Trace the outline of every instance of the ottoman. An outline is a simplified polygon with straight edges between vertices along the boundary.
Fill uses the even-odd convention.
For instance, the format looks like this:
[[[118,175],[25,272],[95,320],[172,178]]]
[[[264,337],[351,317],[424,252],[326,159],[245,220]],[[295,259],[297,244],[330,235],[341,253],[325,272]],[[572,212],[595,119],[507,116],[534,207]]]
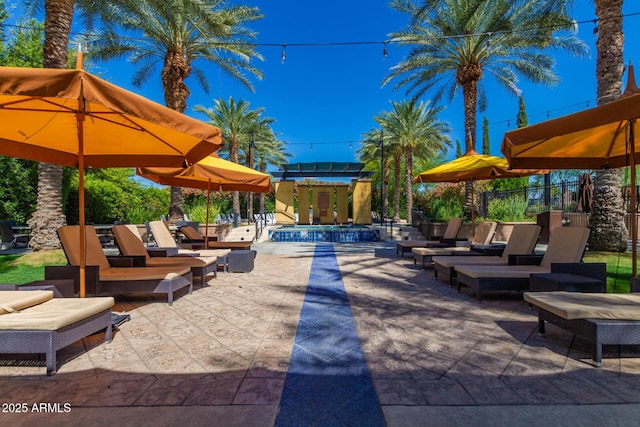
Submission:
[[[256,250],[235,250],[230,252],[227,256],[227,272],[249,272],[253,270],[254,266],[254,261],[256,254]]]

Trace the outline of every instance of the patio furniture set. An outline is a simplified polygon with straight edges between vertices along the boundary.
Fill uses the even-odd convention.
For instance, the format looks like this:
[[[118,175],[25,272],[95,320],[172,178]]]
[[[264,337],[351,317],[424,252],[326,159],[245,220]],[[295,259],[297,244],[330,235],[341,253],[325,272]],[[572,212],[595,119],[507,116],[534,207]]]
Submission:
[[[412,247],[412,253],[417,257],[423,257],[421,264],[425,266],[424,258],[433,251],[450,251],[432,257],[435,277],[457,287],[459,293],[463,286],[474,290],[479,303],[485,291],[521,291],[526,302],[538,311],[538,332],[545,335],[546,330],[545,323],[549,322],[591,342],[595,366],[602,366],[602,345],[640,345],[640,293],[622,294],[606,294],[606,263],[583,263],[582,258],[587,245],[590,229],[583,227],[562,227],[554,230],[544,255],[533,254],[540,231],[540,226],[533,224],[517,224],[500,255],[484,255],[479,251],[467,250],[465,255],[461,255],[459,249],[453,247],[447,248]]]
[[[64,226],[58,229],[58,234],[68,261],[67,266],[45,266],[45,280],[22,285],[0,284],[0,353],[44,353],[46,357],[46,374],[50,375],[56,372],[56,351],[87,336],[105,329],[105,341],[110,343],[113,318],[111,308],[114,304],[113,295],[133,293],[166,293],[168,305],[172,305],[175,292],[186,287],[191,294],[193,290],[193,276],[199,277],[202,287],[206,285],[206,275],[216,276],[219,267],[228,272],[249,272],[253,270],[256,251],[250,249],[251,242],[244,242],[240,250],[207,249],[198,252],[191,250],[184,251],[178,247],[166,226],[161,222],[155,233],[156,242],[170,241],[174,243],[166,248],[146,248],[136,226],[126,225],[116,225],[112,227],[113,236],[120,251],[121,256],[106,256],[94,226],[85,226],[85,262],[86,294],[92,298],[73,298],[79,293],[80,261],[81,253],[79,249],[80,226]]]

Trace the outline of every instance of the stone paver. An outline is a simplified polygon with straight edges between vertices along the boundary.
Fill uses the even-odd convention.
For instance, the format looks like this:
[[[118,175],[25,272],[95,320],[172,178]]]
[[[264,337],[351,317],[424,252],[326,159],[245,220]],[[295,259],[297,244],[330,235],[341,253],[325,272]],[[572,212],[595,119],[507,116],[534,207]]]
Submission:
[[[256,244],[258,251],[254,272],[217,275],[206,287],[196,286],[193,294],[181,293],[170,308],[162,296],[144,295],[118,297],[114,311],[130,313],[131,320],[121,325],[111,344],[104,344],[102,335],[93,335],[58,352],[58,373],[46,378],[43,359],[22,355],[17,362],[0,354],[0,403],[27,403],[28,413],[0,412],[0,422],[17,426],[44,422],[48,425],[238,425],[272,426],[275,422],[311,268],[314,245]],[[488,294],[480,304],[466,288],[461,293],[434,279],[433,271],[417,269],[410,258],[374,257],[374,250],[384,246],[345,244],[335,250],[363,353],[388,425],[465,425],[504,425],[527,419],[532,426],[571,420],[590,426],[614,416],[618,425],[631,425],[640,412],[640,350],[636,347],[606,347],[602,368],[592,367],[589,345],[550,325],[544,338],[537,335],[535,315],[517,294]],[[46,413],[36,413],[33,404],[50,404]]]

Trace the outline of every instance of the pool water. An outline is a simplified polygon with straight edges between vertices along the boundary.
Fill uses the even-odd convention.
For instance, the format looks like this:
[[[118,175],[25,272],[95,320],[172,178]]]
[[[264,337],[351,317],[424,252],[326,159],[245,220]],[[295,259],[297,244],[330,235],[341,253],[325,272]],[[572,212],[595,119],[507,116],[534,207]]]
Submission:
[[[354,242],[368,242],[380,240],[380,230],[363,226],[347,226],[325,225],[303,225],[301,226],[281,226],[275,229],[269,231],[269,240],[276,242],[341,242],[345,243]]]

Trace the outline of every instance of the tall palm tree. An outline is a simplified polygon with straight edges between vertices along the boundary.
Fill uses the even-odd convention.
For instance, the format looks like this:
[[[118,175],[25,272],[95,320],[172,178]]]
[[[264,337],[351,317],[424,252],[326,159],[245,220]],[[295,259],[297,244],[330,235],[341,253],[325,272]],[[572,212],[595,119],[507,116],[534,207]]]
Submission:
[[[241,148],[244,152],[244,160],[247,167],[254,169],[254,165],[256,154],[256,150],[257,146],[262,144],[266,140],[272,137],[273,133],[271,126],[275,121],[274,119],[266,117],[259,117],[252,125],[250,131],[249,140],[244,142],[241,146]],[[247,218],[250,224],[253,219],[253,193],[247,193]]]
[[[363,134],[362,146],[358,150],[359,159],[362,163],[376,165],[373,170],[380,170],[379,179],[382,184],[381,205],[381,216],[385,219],[389,211],[389,204],[388,197],[389,193],[390,171],[391,162],[393,157],[389,155],[391,147],[385,146],[385,155],[383,160],[381,143],[385,133],[380,129],[373,129]]]
[[[521,94],[516,84],[519,75],[533,82],[554,85],[558,80],[552,69],[556,61],[544,51],[563,49],[577,55],[584,55],[587,51],[586,45],[572,35],[553,36],[558,31],[567,31],[574,29],[574,22],[567,13],[567,0],[529,1],[495,0],[425,0],[416,5],[413,0],[391,0],[391,8],[410,15],[410,23],[407,29],[390,35],[395,43],[411,46],[408,56],[391,69],[391,73],[383,80],[383,86],[396,79],[395,88],[407,87],[407,93],[413,93],[413,99],[417,99],[434,90],[433,101],[437,103],[445,95],[451,100],[462,89],[464,109],[465,135],[471,135],[466,147],[468,151],[476,146],[476,115],[478,107],[481,113],[486,107],[487,99],[481,83],[486,74],[492,75],[502,86],[515,95]]]
[[[382,113],[377,119],[389,139],[396,142],[404,156],[405,176],[406,214],[407,221],[411,221],[413,205],[412,187],[413,169],[413,157],[415,153],[421,157],[434,157],[452,145],[447,133],[451,131],[448,124],[438,119],[438,115],[444,107],[430,107],[429,103],[419,102],[412,102],[404,100],[399,102],[391,101],[392,111]]]
[[[233,6],[222,0],[147,0],[143,2],[126,0],[112,0],[110,8],[101,11],[105,27],[92,47],[91,55],[98,59],[105,60],[128,55],[132,63],[139,67],[133,77],[133,84],[140,86],[150,78],[158,65],[162,64],[161,76],[164,92],[165,103],[168,107],[181,112],[185,112],[190,91],[184,81],[193,73],[207,94],[209,90],[205,72],[195,66],[196,61],[203,60],[220,68],[248,88],[254,90],[248,75],[261,79],[263,73],[252,65],[252,59],[263,59],[249,41],[257,35],[244,25],[262,17],[257,8],[239,5]],[[181,187],[172,187],[169,213],[172,220],[183,219]],[[122,37],[123,30],[142,37]]]
[[[63,166],[46,163],[39,163],[38,170],[38,178],[37,207],[27,224],[31,228],[31,232],[29,244],[33,250],[44,250],[61,248],[57,233],[57,229],[65,224],[66,220],[62,207],[62,186]],[[44,53],[43,64],[45,68],[66,68],[67,64],[68,42],[74,11],[74,0],[46,0],[44,4],[45,14],[45,38],[43,47]],[[28,7],[36,8],[43,5],[41,0],[27,4]]]
[[[209,123],[220,128],[222,132],[223,139],[226,143],[225,149],[228,150],[230,161],[237,163],[239,162],[239,152],[242,144],[249,142],[251,132],[256,129],[256,123],[260,121],[264,108],[260,108],[251,110],[249,102],[243,100],[235,101],[231,96],[228,102],[223,99],[218,99],[214,100],[214,106],[209,108],[199,105],[194,107],[195,111],[205,114],[209,119]],[[232,196],[233,198],[233,209],[235,213],[240,214],[240,208],[239,191],[234,191]]]
[[[288,162],[287,158],[292,156],[292,154],[286,151],[286,144],[278,139],[275,134],[275,133],[271,132],[268,136],[261,140],[260,144],[256,146],[257,157],[258,161],[258,167],[260,172],[266,173],[266,169],[268,164],[279,167]],[[261,214],[265,213],[265,193],[260,193],[259,209]]]
[[[594,188],[594,192],[590,222],[591,232],[589,244],[591,249],[605,251],[622,252],[627,249],[629,236],[624,221],[625,210],[621,190],[621,169],[597,170]],[[597,57],[596,70],[598,103],[602,104],[612,101],[620,95],[622,87],[623,59],[622,0],[595,0],[595,10],[598,20]]]

